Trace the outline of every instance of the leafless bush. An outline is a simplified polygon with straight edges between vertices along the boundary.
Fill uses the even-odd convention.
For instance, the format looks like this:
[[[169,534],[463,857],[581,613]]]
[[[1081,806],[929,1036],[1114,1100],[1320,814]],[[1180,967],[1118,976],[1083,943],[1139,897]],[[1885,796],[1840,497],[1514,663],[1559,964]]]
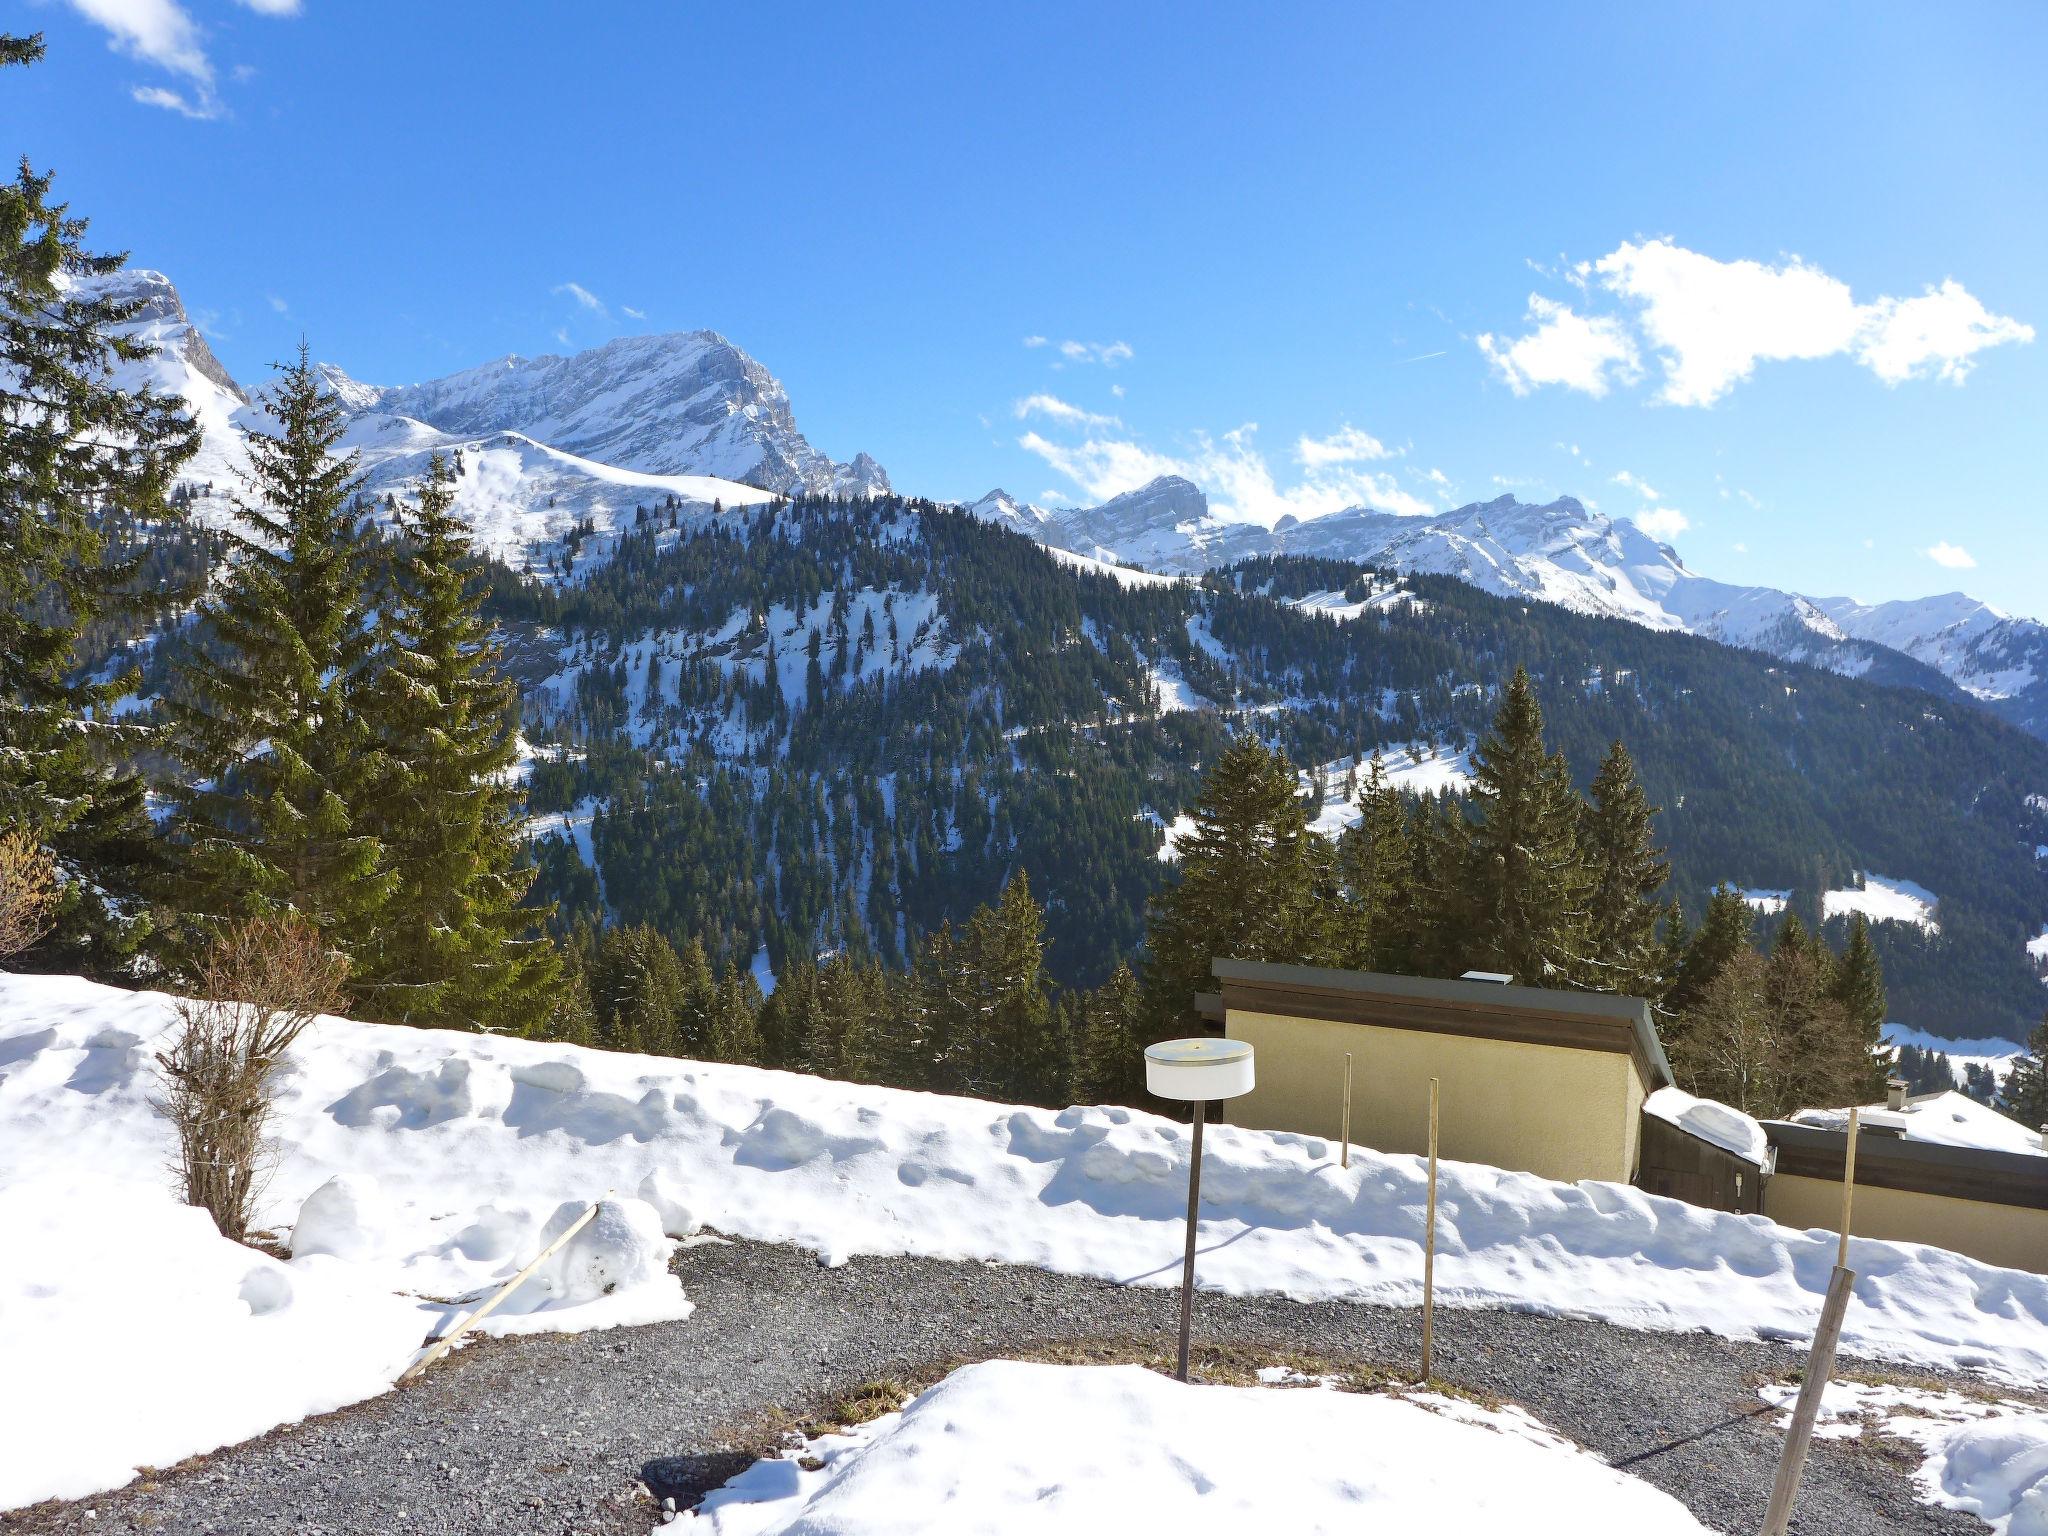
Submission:
[[[178,1140],[176,1171],[188,1202],[208,1209],[224,1237],[243,1241],[271,1163],[266,1133],[274,1101],[273,1077],[288,1048],[318,1015],[339,1008],[347,962],[328,947],[315,927],[297,917],[256,919],[223,933],[209,950],[192,998],[178,1003],[179,1030],[169,1048],[158,1056],[168,1087],[159,1107],[174,1124]]]
[[[54,860],[26,830],[14,829],[0,834],[0,962],[31,948],[48,930],[59,895]]]

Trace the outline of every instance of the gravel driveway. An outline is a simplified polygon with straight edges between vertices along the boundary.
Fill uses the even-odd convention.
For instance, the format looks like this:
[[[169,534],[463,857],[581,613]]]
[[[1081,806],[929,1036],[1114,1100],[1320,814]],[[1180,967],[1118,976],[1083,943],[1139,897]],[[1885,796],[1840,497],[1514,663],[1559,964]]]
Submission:
[[[553,1335],[479,1343],[437,1366],[420,1385],[201,1459],[114,1493],[0,1517],[6,1530],[379,1536],[395,1533],[644,1533],[667,1496],[687,1503],[741,1469],[787,1428],[876,1379],[918,1380],[948,1362],[1106,1339],[1170,1343],[1175,1293],[1059,1277],[1020,1267],[869,1257],[826,1270],[807,1252],[772,1244],[692,1246],[676,1262],[698,1310],[686,1322],[568,1337]],[[1596,1323],[1452,1310],[1439,1312],[1438,1370],[1447,1381],[1523,1404],[1551,1425],[1680,1498],[1709,1526],[1735,1533],[1759,1528],[1780,1442],[1758,1410],[1755,1379],[1802,1363],[1803,1352],[1696,1335],[1641,1334]],[[1202,1295],[1196,1308],[1198,1339],[1214,1346],[1405,1366],[1418,1354],[1418,1313],[1377,1307]],[[1985,1531],[1974,1519],[1918,1504],[1908,1478],[1914,1463],[1858,1442],[1819,1441],[1809,1465],[1793,1530],[1816,1536]]]

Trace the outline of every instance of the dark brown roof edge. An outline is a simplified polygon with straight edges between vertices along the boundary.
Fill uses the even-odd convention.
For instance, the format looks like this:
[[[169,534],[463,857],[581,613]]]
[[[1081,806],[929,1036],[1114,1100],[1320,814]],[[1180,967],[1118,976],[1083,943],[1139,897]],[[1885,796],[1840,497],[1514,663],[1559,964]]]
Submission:
[[[2048,1156],[1963,1147],[1891,1137],[1859,1137],[1856,1174],[1858,1184],[2048,1211]],[[1777,1156],[1777,1173],[1840,1181],[1845,1173],[1847,1130],[1769,1119],[1761,1123]]]
[[[1645,1000],[1612,994],[1362,972],[1326,967],[1244,961],[1219,957],[1212,962],[1212,972],[1228,991],[1232,983],[1270,993],[1299,992],[1473,1009],[1475,1014],[1528,1018],[1531,1039],[1541,1044],[1547,1022],[1564,1016],[1627,1028],[1632,1032],[1633,1055],[1651,1089],[1674,1085],[1675,1080]]]

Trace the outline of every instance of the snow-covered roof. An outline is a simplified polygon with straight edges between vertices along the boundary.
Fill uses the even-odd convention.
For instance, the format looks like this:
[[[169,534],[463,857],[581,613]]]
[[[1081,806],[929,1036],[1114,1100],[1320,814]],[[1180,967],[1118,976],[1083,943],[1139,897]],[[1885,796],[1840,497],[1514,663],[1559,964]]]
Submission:
[[[1993,1151],[2048,1155],[2040,1130],[2029,1127],[1954,1090],[1910,1097],[1902,1110],[1892,1110],[1881,1104],[1861,1107],[1859,1120],[1863,1130],[1895,1133],[1908,1140]],[[1847,1128],[1848,1109],[1803,1109],[1792,1117],[1795,1123],[1838,1130]]]
[[[1676,1087],[1665,1087],[1648,1096],[1644,1111],[1701,1139],[1763,1167],[1769,1155],[1768,1139],[1761,1123],[1741,1110],[1716,1101],[1698,1098]]]

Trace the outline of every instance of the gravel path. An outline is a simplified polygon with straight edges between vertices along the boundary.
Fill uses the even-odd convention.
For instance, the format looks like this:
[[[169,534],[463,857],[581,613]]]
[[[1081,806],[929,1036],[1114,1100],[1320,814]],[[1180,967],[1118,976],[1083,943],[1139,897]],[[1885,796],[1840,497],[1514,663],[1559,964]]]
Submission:
[[[676,1261],[698,1311],[679,1325],[479,1343],[436,1367],[420,1385],[195,1461],[119,1492],[0,1517],[8,1531],[374,1536],[402,1533],[645,1533],[668,1496],[687,1504],[746,1465],[785,1429],[876,1379],[919,1379],[951,1361],[1103,1339],[1170,1344],[1175,1293],[1058,1277],[1028,1268],[870,1257],[830,1270],[796,1248],[737,1242],[690,1247]],[[1448,1381],[1524,1404],[1543,1420],[1682,1499],[1706,1524],[1731,1533],[1759,1528],[1779,1446],[1753,1390],[1757,1376],[1800,1364],[1804,1353],[1704,1336],[1633,1333],[1605,1325],[1493,1312],[1440,1312],[1438,1373]],[[1416,1358],[1420,1324],[1412,1310],[1202,1295],[1196,1308],[1198,1339],[1213,1346],[1402,1365]],[[1856,1442],[1817,1443],[1792,1528],[1813,1536],[1984,1531],[1978,1521],[1917,1503],[1908,1477],[1914,1462]]]

